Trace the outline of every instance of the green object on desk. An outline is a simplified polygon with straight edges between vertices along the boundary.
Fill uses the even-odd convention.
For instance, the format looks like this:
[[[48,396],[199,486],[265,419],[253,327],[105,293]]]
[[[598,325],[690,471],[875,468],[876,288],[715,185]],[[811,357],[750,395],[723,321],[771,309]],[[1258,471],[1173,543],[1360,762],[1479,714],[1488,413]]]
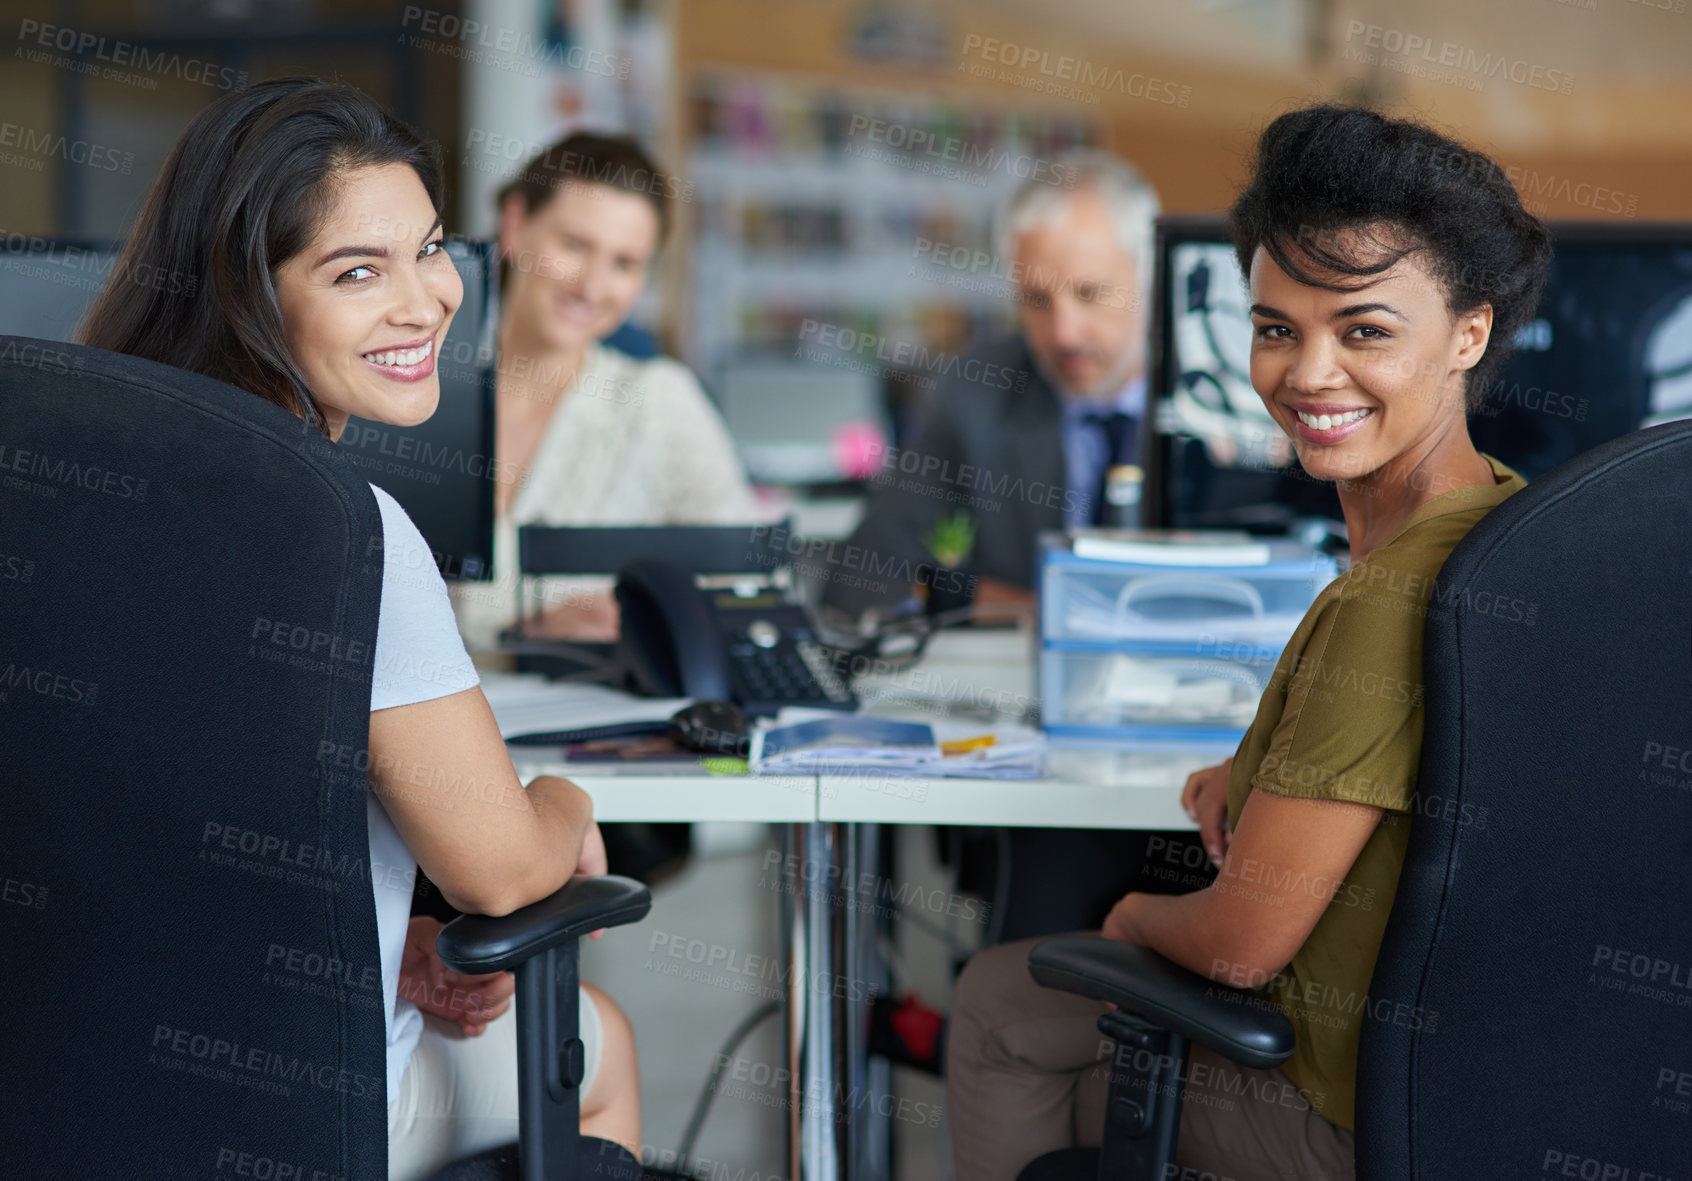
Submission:
[[[949,516],[940,518],[927,536],[923,540],[932,555],[943,567],[952,568],[964,562],[972,554],[975,537],[975,531],[967,511],[960,509]]]
[[[727,757],[713,757],[701,759],[701,767],[708,773],[712,775],[744,775],[749,774],[749,763],[745,758]]]

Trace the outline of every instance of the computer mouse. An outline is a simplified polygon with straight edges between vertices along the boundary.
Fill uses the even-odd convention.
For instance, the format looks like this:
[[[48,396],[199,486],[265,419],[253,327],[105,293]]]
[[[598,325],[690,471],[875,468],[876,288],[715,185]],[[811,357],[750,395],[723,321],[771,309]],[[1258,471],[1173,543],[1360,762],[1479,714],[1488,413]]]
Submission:
[[[669,719],[668,731],[675,740],[689,750],[709,754],[744,756],[748,752],[750,735],[744,712],[734,703],[718,700],[701,700],[680,710]]]

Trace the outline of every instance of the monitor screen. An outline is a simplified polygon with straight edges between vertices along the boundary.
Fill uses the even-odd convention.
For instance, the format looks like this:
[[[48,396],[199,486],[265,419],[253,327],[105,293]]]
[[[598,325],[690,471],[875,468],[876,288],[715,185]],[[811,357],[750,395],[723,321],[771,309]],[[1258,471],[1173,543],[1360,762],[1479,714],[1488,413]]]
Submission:
[[[775,359],[756,359],[727,364],[719,387],[722,414],[751,478],[762,483],[828,483],[855,474],[844,469],[836,447],[842,431],[863,427],[885,440],[891,428],[881,378],[876,373]]]
[[[13,234],[0,235],[0,332],[71,343],[78,324],[105,281],[116,258],[115,249],[108,243],[51,239]]]
[[[437,364],[442,389],[438,411],[425,423],[407,429],[351,418],[339,442],[351,461],[404,507],[432,549],[441,571],[447,578],[478,579],[490,577],[493,525],[493,338],[494,290],[489,243],[453,241],[447,247],[464,282],[465,298],[442,345]],[[0,236],[0,333],[69,342],[114,264],[117,250],[110,243],[77,242],[16,234]]]
[[[1469,419],[1475,445],[1532,479],[1589,448],[1647,425],[1692,416],[1692,226],[1550,223],[1554,258],[1538,315],[1518,334],[1514,351]],[[1311,518],[1341,520],[1334,487],[1307,478],[1249,382],[1251,332],[1245,284],[1221,219],[1168,219],[1160,223],[1153,307],[1151,388],[1155,393],[1157,426],[1145,509],[1147,524],[1191,528],[1236,528],[1279,533]]]

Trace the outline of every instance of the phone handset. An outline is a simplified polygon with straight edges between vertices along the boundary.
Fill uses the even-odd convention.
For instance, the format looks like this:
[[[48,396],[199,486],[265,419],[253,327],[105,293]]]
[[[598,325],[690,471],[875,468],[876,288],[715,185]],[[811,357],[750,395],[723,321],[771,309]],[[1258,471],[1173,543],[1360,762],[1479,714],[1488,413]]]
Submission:
[[[640,691],[650,694],[735,702],[751,717],[772,716],[787,707],[853,709],[857,703],[837,666],[837,652],[819,641],[802,607],[773,590],[706,592],[698,589],[689,570],[665,559],[645,558],[632,562],[620,573],[615,594],[621,608],[622,659]]]
[[[715,613],[687,568],[661,558],[640,558],[629,563],[620,571],[614,592],[621,614],[619,649],[637,686],[647,695],[715,700],[731,700],[732,690],[729,661]]]

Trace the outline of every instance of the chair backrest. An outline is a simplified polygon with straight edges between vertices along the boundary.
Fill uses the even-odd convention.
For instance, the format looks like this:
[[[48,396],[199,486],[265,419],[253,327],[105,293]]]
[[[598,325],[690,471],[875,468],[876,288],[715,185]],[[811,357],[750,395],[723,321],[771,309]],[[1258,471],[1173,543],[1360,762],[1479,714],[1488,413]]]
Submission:
[[[1453,550],[1430,598],[1424,659],[1426,728],[1407,857],[1371,988],[1359,1059],[1358,1175],[1366,1181],[1526,1176],[1685,1177],[1692,1166],[1692,688],[1692,423],[1674,423],[1617,439],[1555,469],[1493,511]]]
[[[327,441],[285,411],[237,388],[169,367],[99,350],[0,336],[0,993],[13,1016],[0,1083],[0,1177],[386,1177],[384,1023],[373,888],[411,888],[368,857],[364,774],[382,559],[381,518],[370,487]]]

